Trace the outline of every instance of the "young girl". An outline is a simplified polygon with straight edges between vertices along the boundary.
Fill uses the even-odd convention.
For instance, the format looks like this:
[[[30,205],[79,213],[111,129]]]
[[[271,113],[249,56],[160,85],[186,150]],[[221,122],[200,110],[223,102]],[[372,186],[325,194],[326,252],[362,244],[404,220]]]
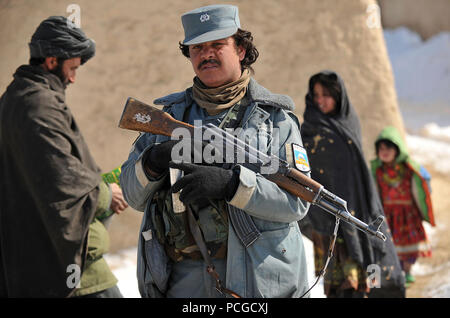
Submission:
[[[432,208],[429,185],[426,179],[429,175],[423,173],[424,168],[410,158],[403,140],[395,127],[386,127],[380,134],[375,142],[377,158],[371,162],[372,172],[375,178],[383,204],[386,220],[390,228],[396,248],[405,276],[407,287],[416,280],[410,272],[412,266],[416,261],[418,257],[431,257],[431,251],[422,222],[424,220],[435,226]]]

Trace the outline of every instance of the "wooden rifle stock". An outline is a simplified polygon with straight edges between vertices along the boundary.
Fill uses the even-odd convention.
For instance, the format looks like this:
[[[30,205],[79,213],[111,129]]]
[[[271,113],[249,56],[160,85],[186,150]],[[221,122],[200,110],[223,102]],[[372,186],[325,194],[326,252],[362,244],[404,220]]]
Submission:
[[[270,175],[264,175],[267,179],[277,184],[281,188],[287,191],[293,195],[298,197],[309,202],[313,202],[315,197],[315,193],[306,189],[305,187],[300,184],[296,180],[279,173],[275,173]]]
[[[194,126],[175,119],[170,115],[155,107],[148,105],[133,98],[129,97],[125,105],[119,124],[120,128],[144,132],[171,137],[174,130],[181,127],[189,130],[193,136]]]

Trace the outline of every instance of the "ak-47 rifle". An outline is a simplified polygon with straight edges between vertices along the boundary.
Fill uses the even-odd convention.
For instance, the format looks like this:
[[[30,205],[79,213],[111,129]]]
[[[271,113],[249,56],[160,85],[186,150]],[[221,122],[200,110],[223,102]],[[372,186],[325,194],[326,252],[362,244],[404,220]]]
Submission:
[[[179,128],[183,128],[188,130],[192,137],[195,135],[194,129],[200,129],[217,138],[222,138],[237,154],[241,154],[240,158],[245,157],[246,163],[253,163],[253,167],[261,170],[262,167],[270,167],[274,162],[278,163],[276,171],[262,175],[290,193],[317,206],[352,225],[364,232],[377,237],[385,242],[386,236],[379,230],[384,219],[381,215],[374,221],[368,224],[356,218],[348,212],[346,201],[327,190],[320,184],[293,167],[286,161],[279,158],[273,155],[269,156],[250,146],[235,136],[211,124],[198,127],[176,120],[169,114],[157,108],[141,102],[133,98],[128,98],[118,126],[121,128],[171,137],[175,129]]]

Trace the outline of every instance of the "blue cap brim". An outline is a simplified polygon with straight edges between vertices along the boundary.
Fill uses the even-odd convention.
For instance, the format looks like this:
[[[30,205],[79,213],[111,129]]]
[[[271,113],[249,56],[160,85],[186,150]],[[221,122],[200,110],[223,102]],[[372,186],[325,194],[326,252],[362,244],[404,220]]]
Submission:
[[[222,29],[208,32],[195,36],[189,38],[185,38],[182,44],[186,45],[190,45],[213,41],[226,38],[233,35],[238,31],[238,27],[234,27],[230,28]]]

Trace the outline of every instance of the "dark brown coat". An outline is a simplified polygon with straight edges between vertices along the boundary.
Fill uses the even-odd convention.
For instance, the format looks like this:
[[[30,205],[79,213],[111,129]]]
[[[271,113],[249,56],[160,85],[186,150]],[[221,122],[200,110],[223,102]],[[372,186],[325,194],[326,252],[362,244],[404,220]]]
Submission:
[[[11,83],[0,100],[0,296],[15,297],[66,297],[73,291],[66,285],[73,271],[66,272],[70,264],[78,264],[82,269],[82,263],[85,258],[88,228],[95,214],[99,192],[100,171],[93,159],[72,115],[65,103],[64,87],[59,78],[37,66],[24,65],[18,68]]]

